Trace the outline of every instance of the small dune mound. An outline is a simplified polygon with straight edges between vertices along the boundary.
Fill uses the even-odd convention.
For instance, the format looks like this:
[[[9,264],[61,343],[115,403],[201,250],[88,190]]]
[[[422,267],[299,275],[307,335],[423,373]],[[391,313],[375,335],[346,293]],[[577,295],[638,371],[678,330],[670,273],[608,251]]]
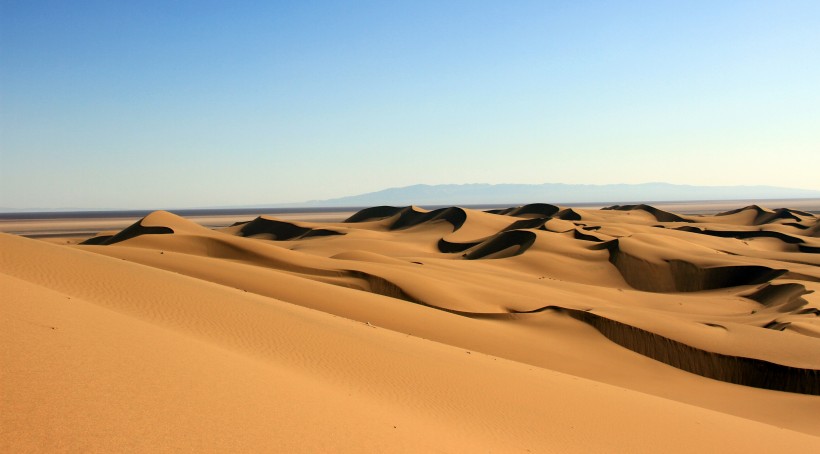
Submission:
[[[211,235],[212,231],[202,226],[170,212],[160,210],[153,212],[121,231],[105,238],[98,237],[94,237],[81,244],[88,245],[108,245],[117,243],[144,235],[184,233]]]
[[[560,207],[551,204],[541,203],[534,203],[517,207],[513,207],[505,209],[495,210],[489,210],[486,212],[493,214],[521,217],[547,218],[554,215],[560,211]]]
[[[693,222],[690,220],[682,217],[676,214],[662,210],[652,206],[644,204],[638,204],[636,205],[618,205],[602,208],[602,210],[632,211],[637,210],[646,212],[654,216],[657,221],[662,222]]]
[[[771,210],[755,205],[750,205],[742,208],[719,213],[714,216],[719,217],[727,217],[729,216],[739,218],[740,216],[746,225],[759,225],[771,223],[778,221],[789,220],[800,222],[802,221],[801,217],[796,214],[798,212],[785,208],[779,208],[775,210]],[[810,216],[813,216],[809,213],[804,213]]]
[[[281,241],[323,236],[342,235],[345,233],[327,229],[317,229],[298,225],[293,223],[262,217],[261,216],[245,224],[238,230],[237,235],[247,237],[262,235],[266,236],[273,240]]]
[[[173,234],[174,230],[168,227],[145,227],[138,223],[135,223],[115,235],[98,238],[92,238],[80,244],[89,245],[109,245],[144,235],[159,234]]]
[[[692,292],[745,285],[754,285],[768,282],[788,272],[784,269],[773,269],[765,266],[753,265],[705,266],[678,259],[659,259],[650,255],[645,257],[624,252],[620,246],[621,238],[602,244],[610,253],[610,262],[614,264],[628,284],[636,289],[651,292]]]
[[[782,220],[793,220],[797,222],[801,222],[803,220],[800,215],[806,216],[805,215],[813,216],[808,213],[802,212],[797,210],[793,210],[786,208],[779,208],[774,210],[773,214],[761,220],[761,223],[769,223]]]
[[[111,236],[103,237],[94,237],[80,244],[89,245],[108,245],[113,244],[143,235],[162,234],[172,234],[176,231],[185,230],[189,228],[203,228],[169,212],[163,211],[155,211],[117,233]]]
[[[464,257],[467,260],[504,258],[516,256],[522,254],[533,245],[536,239],[536,233],[525,230],[512,230],[500,233],[492,238],[479,244],[468,250]]]
[[[774,311],[784,313],[788,313],[797,312],[809,302],[801,297],[812,292],[806,289],[805,285],[794,283],[788,283],[784,284],[768,284],[755,290],[751,293],[740,296],[753,300]]]
[[[573,221],[577,221],[582,220],[582,215],[576,211],[570,208],[566,208],[558,212],[553,216],[559,219]]]
[[[769,213],[771,211],[757,205],[749,205],[747,206],[718,213],[714,216],[728,216],[737,214],[745,212],[753,212],[757,214]]]
[[[375,207],[365,208],[352,215],[343,222],[348,223],[357,223],[388,218],[395,215],[403,210],[407,209],[406,207],[384,206],[377,206]]]
[[[467,214],[463,209],[456,207],[443,208],[431,211],[421,211],[413,207],[409,207],[400,213],[397,219],[390,225],[390,230],[405,229],[418,225],[443,220],[448,222],[453,225],[453,231],[457,230],[466,222]]]

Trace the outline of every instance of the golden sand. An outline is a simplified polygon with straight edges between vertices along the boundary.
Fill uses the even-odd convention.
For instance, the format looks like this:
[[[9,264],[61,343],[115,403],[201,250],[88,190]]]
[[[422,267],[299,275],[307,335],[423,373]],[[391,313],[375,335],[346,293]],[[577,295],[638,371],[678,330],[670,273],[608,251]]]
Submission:
[[[211,229],[168,212],[156,212],[123,229],[103,233],[77,245],[0,234],[0,366],[0,452],[808,452],[820,451],[820,282],[820,220],[809,212],[751,206],[714,215],[682,215],[643,205],[596,210],[535,204],[487,212],[458,208],[374,207],[355,214],[344,222],[302,222],[262,215],[225,228]]]

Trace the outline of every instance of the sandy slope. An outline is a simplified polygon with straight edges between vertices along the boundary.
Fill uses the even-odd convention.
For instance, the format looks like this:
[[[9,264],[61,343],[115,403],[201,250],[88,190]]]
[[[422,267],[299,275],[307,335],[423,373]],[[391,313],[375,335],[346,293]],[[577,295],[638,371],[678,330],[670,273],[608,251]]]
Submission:
[[[783,450],[814,452],[820,448],[820,331],[817,289],[820,285],[817,218],[807,213],[751,207],[717,216],[681,216],[644,206],[589,211],[541,205],[488,213],[453,208],[429,212],[415,207],[367,209],[344,223],[304,223],[266,217],[214,231],[169,213],[158,211],[130,227],[79,246],[63,246],[2,234],[0,241],[2,367],[0,371],[0,449],[4,451],[361,451],[524,452]]]

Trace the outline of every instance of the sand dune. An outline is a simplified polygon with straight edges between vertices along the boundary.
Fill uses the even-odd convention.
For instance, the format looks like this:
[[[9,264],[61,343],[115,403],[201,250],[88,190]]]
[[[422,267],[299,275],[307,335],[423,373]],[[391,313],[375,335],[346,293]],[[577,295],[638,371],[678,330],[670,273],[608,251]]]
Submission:
[[[663,222],[690,222],[685,218],[680,216],[645,204],[640,204],[636,205],[617,205],[603,209],[609,210],[630,211],[642,211],[650,214],[655,217],[656,220]]]
[[[54,451],[518,452],[817,451],[820,447],[820,242],[817,216],[804,211],[753,206],[711,215],[683,215],[641,204],[594,210],[533,204],[485,212],[462,208],[374,207],[360,211],[343,222],[303,222],[263,215],[214,230],[168,212],[156,211],[121,231],[103,232],[79,245],[62,246],[0,233],[0,275],[3,291],[0,449],[5,452]]]

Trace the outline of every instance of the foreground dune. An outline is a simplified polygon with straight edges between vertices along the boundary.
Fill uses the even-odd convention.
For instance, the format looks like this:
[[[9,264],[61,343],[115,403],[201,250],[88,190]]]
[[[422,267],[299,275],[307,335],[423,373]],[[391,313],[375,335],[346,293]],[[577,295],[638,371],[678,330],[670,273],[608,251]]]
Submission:
[[[339,223],[294,222],[263,216],[214,231],[168,212],[155,212],[123,230],[100,234],[78,246],[62,246],[0,233],[1,338],[0,399],[0,450],[6,452],[216,451],[349,452],[566,452],[771,451],[816,452],[820,447],[820,353],[820,222],[808,212],[752,206],[711,216],[684,216],[643,205],[587,210],[538,204],[486,212],[455,208],[429,211],[414,207],[373,207]]]

